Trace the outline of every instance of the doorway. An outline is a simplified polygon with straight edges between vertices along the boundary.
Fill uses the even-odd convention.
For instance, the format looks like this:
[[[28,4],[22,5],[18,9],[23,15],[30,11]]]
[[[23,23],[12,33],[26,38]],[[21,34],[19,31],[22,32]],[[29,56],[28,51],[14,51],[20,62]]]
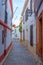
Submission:
[[[25,40],[25,30],[23,30],[23,40]]]
[[[30,45],[33,46],[33,25],[30,25]]]
[[[40,57],[42,57],[42,16],[39,20],[39,45]]]
[[[25,37],[28,42],[28,29],[26,29],[26,37]]]
[[[2,44],[4,44],[4,57],[6,54],[6,33],[7,31],[5,27],[2,31]]]
[[[36,52],[41,59],[42,55],[42,17],[41,14],[38,18],[37,16],[37,21],[36,28],[37,26],[36,33]]]

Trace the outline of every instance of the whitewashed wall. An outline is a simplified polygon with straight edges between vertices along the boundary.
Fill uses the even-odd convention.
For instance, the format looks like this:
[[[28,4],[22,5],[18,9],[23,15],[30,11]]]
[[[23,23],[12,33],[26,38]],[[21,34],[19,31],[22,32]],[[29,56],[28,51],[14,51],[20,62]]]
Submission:
[[[4,54],[4,44],[2,44],[2,26],[0,24],[0,54],[1,56],[3,52]]]
[[[5,17],[5,5],[2,5],[2,0],[0,0],[0,21],[1,19],[4,23]],[[2,32],[3,28],[0,24],[0,57],[4,52],[4,44],[2,44]]]
[[[1,19],[4,23],[5,17],[5,5],[2,5],[2,0],[0,0],[0,21]]]
[[[10,1],[8,0],[7,1],[7,24],[11,29],[12,18],[12,14],[10,5]],[[11,31],[7,29],[7,33],[6,42],[6,50],[12,41],[12,33],[11,35],[12,32]]]
[[[12,33],[12,38],[20,38],[20,37],[19,26],[17,29],[16,27]],[[17,37],[15,36],[17,33]],[[16,33],[15,31],[16,29]]]
[[[30,43],[30,25],[33,24],[33,43],[35,47],[36,43],[36,23],[35,14],[33,13],[28,19],[28,20],[24,22],[23,26],[23,30],[29,29],[28,30],[28,40]],[[25,40],[27,40],[26,37],[26,32],[25,35]]]
[[[8,13],[7,18],[8,18],[7,21],[8,21],[7,25],[11,28],[12,17],[11,14],[12,16],[10,5],[9,0],[7,0],[7,15]],[[2,5],[2,0],[0,0],[0,21],[1,19],[3,23],[5,19],[5,5]],[[2,32],[3,28],[0,24],[0,57],[4,52],[4,44],[2,44]],[[11,31],[7,29],[6,42],[6,50],[10,44],[12,40]]]
[[[12,40],[12,38],[10,30],[7,30],[7,34],[6,41],[6,47],[7,49],[10,44]]]

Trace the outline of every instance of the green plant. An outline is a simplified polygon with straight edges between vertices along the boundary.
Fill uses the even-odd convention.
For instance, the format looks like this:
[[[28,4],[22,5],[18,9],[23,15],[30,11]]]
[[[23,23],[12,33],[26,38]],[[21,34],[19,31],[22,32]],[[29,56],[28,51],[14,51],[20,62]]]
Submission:
[[[19,32],[22,32],[22,24],[20,24],[19,27]]]

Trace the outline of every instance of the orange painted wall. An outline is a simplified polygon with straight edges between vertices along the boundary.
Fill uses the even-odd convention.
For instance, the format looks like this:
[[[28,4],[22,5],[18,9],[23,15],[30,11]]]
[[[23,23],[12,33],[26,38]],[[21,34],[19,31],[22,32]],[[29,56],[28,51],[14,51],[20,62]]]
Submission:
[[[43,10],[42,12],[42,62],[43,60]]]
[[[41,58],[43,62],[43,10],[41,14],[42,15],[40,15],[42,19],[41,23],[42,21],[42,26],[41,24],[42,28],[42,31],[40,33],[40,20],[39,19],[41,18],[37,16],[36,21],[36,54],[37,52],[38,56],[42,57]],[[42,33],[42,39],[40,41],[40,36]]]

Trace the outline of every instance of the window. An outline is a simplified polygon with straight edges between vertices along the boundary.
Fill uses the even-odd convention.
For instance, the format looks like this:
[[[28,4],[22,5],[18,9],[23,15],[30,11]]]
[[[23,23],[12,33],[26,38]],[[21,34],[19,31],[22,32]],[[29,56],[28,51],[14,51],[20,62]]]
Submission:
[[[7,25],[7,11],[5,11],[5,22]]]
[[[2,44],[4,44],[4,29],[2,32]]]
[[[7,31],[4,27],[4,30],[2,30],[2,44],[4,44],[6,40]]]
[[[5,2],[5,22],[7,25],[7,0]]]

